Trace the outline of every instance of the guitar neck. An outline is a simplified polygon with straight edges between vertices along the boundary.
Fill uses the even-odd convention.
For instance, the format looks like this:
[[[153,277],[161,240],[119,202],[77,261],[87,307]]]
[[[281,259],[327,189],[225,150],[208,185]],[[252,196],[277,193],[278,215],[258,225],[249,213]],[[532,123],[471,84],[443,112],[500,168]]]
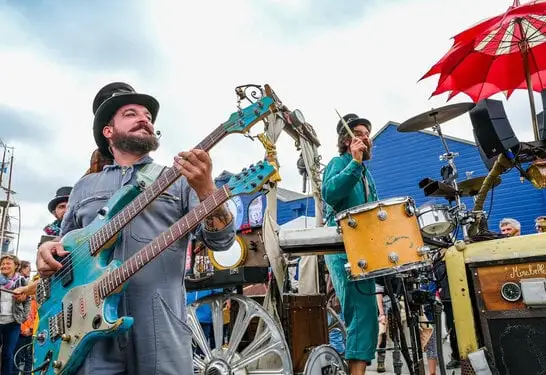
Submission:
[[[193,209],[168,229],[123,263],[119,268],[115,269],[95,284],[95,295],[103,299],[121,287],[126,281],[170,246],[179,239],[185,236],[212,212],[228,200],[231,196],[231,192],[225,184],[224,186],[206,199],[199,205]]]
[[[95,255],[110,239],[122,229],[146,207],[179,178],[180,174],[175,167],[171,167],[163,173],[148,187],[132,201],[118,213],[106,224],[91,237],[90,244],[91,255]],[[214,131],[198,144],[195,148],[208,151],[227,135],[224,124],[220,124]]]

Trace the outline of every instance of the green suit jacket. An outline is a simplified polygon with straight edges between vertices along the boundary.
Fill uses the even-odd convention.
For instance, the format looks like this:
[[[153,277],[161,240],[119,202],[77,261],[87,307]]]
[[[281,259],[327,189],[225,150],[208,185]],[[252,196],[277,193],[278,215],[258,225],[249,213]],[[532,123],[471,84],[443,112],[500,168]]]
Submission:
[[[326,205],[325,217],[329,226],[336,226],[335,215],[340,212],[347,209],[370,202],[377,201],[378,199],[375,183],[369,170],[361,163],[356,162],[349,153],[344,153],[343,155],[333,158],[327,166],[323,174],[322,195]],[[368,193],[367,195],[363,179],[365,175],[368,186]],[[342,257],[347,258],[345,254],[336,255],[329,255],[335,257]]]

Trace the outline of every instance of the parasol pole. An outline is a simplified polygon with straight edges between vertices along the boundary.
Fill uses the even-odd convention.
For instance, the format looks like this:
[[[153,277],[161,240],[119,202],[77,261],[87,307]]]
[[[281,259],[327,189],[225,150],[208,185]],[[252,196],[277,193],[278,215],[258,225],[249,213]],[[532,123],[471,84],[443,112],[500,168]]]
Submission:
[[[519,42],[520,46],[519,46],[522,53],[523,66],[526,82],[530,105],[534,138],[537,142],[539,140],[539,136],[538,123],[536,113],[533,90],[529,66],[528,43],[526,39],[522,38],[523,39]],[[520,30],[522,37],[525,33],[521,24],[521,20],[518,19],[516,22]]]

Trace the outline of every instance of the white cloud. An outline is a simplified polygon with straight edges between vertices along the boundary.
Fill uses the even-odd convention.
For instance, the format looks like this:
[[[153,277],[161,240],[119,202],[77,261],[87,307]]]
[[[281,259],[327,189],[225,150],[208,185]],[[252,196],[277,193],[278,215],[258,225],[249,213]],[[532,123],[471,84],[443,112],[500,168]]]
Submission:
[[[30,166],[36,174],[49,174],[60,186],[73,183],[87,168],[90,153],[93,149],[91,102],[98,88],[110,81],[126,80],[140,91],[149,92],[160,100],[161,108],[156,127],[162,131],[162,150],[155,155],[160,162],[170,164],[175,153],[193,146],[236,110],[235,86],[248,83],[269,83],[288,107],[301,109],[310,123],[314,126],[323,145],[320,150],[325,162],[335,153],[335,107],[341,112],[355,112],[370,119],[377,130],[389,120],[401,122],[433,107],[445,105],[446,96],[428,99],[435,87],[437,77],[416,82],[451,46],[451,37],[482,19],[503,12],[509,4],[492,0],[446,2],[433,0],[382,2],[365,12],[360,20],[343,23],[334,28],[322,30],[312,37],[297,39],[290,30],[264,26],[274,24],[275,20],[249,0],[225,2],[192,2],[191,7],[182,2],[149,2],[142,7],[150,24],[140,25],[155,37],[163,69],[150,77],[138,76],[132,68],[139,61],[128,61],[125,71],[91,72],[64,65],[40,55],[29,47],[13,46],[0,51],[0,103],[21,110],[29,110],[43,118],[43,126],[56,134],[56,143],[33,148],[23,144],[17,145],[17,159]],[[260,145],[237,135],[230,135],[212,151],[216,174],[225,169],[235,172],[261,158],[264,153]],[[518,92],[504,105],[520,140],[530,140],[532,136],[526,92]],[[287,135],[279,142],[279,157],[282,165],[283,187],[301,190],[301,180],[295,166],[298,154]],[[29,248],[39,237],[38,233],[49,220],[44,204],[24,210],[24,221],[29,214],[42,220],[25,229],[22,237]],[[469,117],[465,115],[443,126],[445,133],[463,138],[472,139]],[[304,7],[304,2],[273,1],[267,6],[290,7],[297,11]],[[9,31],[24,41],[25,29],[13,31],[13,22]],[[468,101],[467,97],[460,95],[451,102]],[[261,125],[254,128],[254,133],[263,130]],[[21,197],[22,204],[29,198]]]

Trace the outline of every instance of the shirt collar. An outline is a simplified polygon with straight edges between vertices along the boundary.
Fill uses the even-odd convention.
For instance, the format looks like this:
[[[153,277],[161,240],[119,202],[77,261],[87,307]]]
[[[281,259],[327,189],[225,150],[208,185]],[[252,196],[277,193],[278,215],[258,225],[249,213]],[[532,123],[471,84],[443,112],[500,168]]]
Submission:
[[[153,158],[147,154],[148,155],[145,155],[136,161],[133,165],[134,166],[138,165],[147,164],[153,162]],[[114,159],[114,163],[109,165],[104,166],[103,170],[119,168],[121,167]]]

